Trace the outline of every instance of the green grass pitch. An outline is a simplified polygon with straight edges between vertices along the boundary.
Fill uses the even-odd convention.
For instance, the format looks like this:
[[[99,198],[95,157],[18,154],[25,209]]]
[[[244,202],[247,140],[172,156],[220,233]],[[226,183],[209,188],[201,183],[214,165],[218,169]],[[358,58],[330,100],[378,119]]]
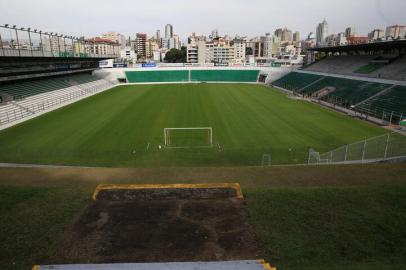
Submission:
[[[290,99],[278,91],[264,86],[248,84],[172,84],[168,85],[142,85],[120,86],[0,132],[0,162],[126,167],[143,166],[200,166],[261,165],[262,154],[272,154],[272,164],[301,163],[306,162],[308,149],[313,148],[321,152],[330,150],[341,145],[386,133],[383,129],[307,102]],[[159,149],[159,145],[164,145],[164,128],[179,128],[182,127],[213,127],[213,148]]]

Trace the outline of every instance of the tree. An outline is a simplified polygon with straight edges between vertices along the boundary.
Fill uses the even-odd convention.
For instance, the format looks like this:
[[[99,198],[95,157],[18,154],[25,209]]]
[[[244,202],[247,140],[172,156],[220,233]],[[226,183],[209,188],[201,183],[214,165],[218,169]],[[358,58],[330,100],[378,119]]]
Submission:
[[[177,49],[174,49],[174,48],[170,50],[166,53],[164,61],[170,63],[185,63],[186,61],[186,47],[182,47],[181,50]]]

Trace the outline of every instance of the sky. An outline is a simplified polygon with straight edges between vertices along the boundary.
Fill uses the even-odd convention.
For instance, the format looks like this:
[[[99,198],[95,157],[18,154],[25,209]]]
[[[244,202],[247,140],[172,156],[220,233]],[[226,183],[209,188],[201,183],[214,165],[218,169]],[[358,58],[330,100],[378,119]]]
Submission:
[[[276,28],[286,27],[292,30],[301,32],[302,38],[315,31],[317,24],[326,19],[329,25],[329,33],[343,32],[347,26],[354,26],[358,34],[365,35],[373,29],[378,28],[384,29],[386,25],[399,24],[406,25],[406,0],[256,0],[144,0],[43,0],[0,0],[0,25],[7,24],[34,28],[49,32],[55,32],[70,35],[90,37],[100,35],[105,32],[115,31],[134,38],[136,32],[144,32],[151,36],[159,28],[163,34],[165,24],[169,23],[173,25],[175,33],[183,39],[193,33],[209,35],[212,29],[218,29],[220,34],[248,36],[252,37],[274,32]]]

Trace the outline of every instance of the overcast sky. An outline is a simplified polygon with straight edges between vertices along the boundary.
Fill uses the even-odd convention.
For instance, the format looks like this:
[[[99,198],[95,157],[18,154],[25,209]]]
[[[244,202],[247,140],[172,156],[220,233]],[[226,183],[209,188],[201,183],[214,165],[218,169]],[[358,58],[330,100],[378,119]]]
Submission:
[[[30,27],[64,34],[94,36],[109,31],[116,31],[126,35],[134,36],[138,32],[145,32],[149,35],[160,29],[163,33],[165,24],[170,23],[174,26],[174,32],[180,35],[182,39],[193,32],[200,34],[209,34],[213,29],[218,28],[221,35],[228,34],[233,36],[236,34],[252,36],[262,35],[267,32],[273,32],[276,28],[285,26],[294,31],[300,31],[303,38],[310,32],[315,32],[316,25],[325,18],[329,24],[329,32],[342,32],[348,26],[355,26],[359,34],[366,34],[374,28],[382,28],[390,24],[406,24],[406,0],[257,0],[118,0],[21,0],[17,1],[9,0],[0,0],[0,24],[15,24],[20,27]]]

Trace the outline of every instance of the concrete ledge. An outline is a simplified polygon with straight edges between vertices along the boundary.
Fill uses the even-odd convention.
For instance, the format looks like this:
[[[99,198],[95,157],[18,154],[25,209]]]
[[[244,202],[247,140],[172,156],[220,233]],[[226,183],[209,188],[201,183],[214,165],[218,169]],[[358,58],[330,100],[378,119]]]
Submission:
[[[57,265],[35,266],[31,270],[100,270],[135,270],[133,269],[142,270],[210,270],[214,269],[223,270],[261,270],[265,269],[270,270],[276,270],[276,268],[272,267],[263,260],[243,260],[241,261],[229,261],[207,262],[181,262],[159,263],[128,263],[106,264],[88,264],[66,265]]]
[[[98,185],[92,196],[93,200],[98,200],[119,201],[125,200],[132,201],[136,200],[183,199],[203,199],[226,198],[236,198],[243,199],[243,195],[239,183],[214,183],[212,184],[136,184],[122,185],[106,184]]]

